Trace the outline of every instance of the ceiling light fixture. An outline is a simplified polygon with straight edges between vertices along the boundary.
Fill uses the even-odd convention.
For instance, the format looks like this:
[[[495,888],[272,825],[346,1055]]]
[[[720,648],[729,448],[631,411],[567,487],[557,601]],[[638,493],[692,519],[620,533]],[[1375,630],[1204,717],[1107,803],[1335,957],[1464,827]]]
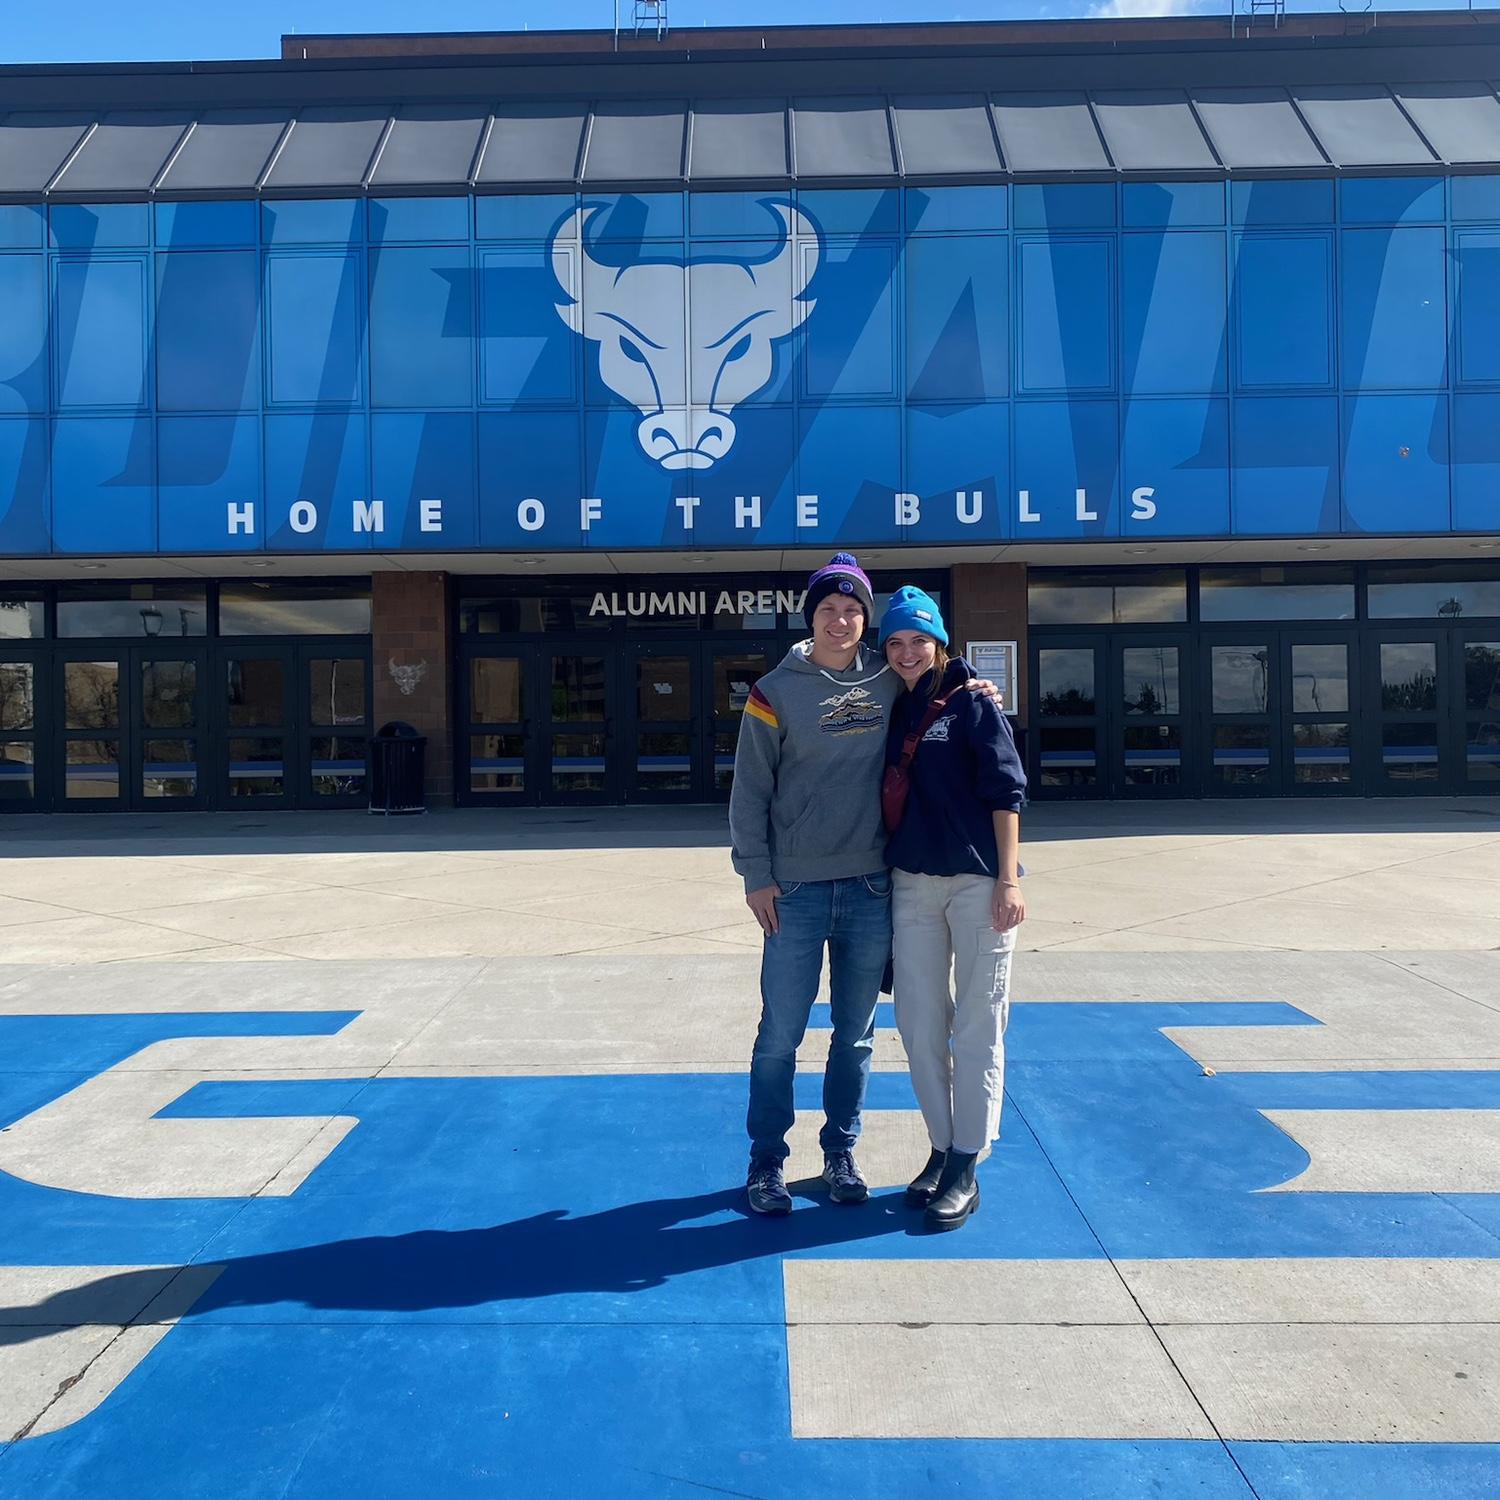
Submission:
[[[1314,543],[1310,544],[1298,544],[1297,550],[1307,552],[1319,552],[1328,550],[1331,544],[1321,543]]]
[[[91,571],[102,570],[106,565],[101,562],[78,562],[73,565],[78,569]]]

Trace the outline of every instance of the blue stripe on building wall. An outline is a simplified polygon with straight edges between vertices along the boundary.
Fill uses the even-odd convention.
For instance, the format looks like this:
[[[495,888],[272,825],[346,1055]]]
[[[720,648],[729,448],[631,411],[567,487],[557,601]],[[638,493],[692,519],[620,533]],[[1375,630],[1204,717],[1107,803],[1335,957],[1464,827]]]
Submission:
[[[1460,532],[1500,528],[1500,196],[1489,179],[1406,178],[1234,183],[1118,184],[747,194],[0,207],[0,554],[626,548]]]

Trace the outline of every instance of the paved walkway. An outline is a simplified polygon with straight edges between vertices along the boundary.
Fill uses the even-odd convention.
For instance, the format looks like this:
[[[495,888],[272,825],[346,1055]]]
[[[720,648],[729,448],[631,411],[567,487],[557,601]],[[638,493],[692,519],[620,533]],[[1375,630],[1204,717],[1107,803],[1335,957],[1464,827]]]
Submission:
[[[757,937],[727,863],[722,812],[703,810],[450,814],[387,823],[351,814],[15,819],[0,823],[0,1496],[679,1495],[806,1496],[1491,1496],[1500,1487],[1500,803],[1043,806],[1027,817],[1028,921],[1017,970],[1003,1141],[982,1168],[983,1210],[961,1234],[930,1238],[901,1206],[899,1186],[926,1151],[888,1006],[881,1009],[862,1160],[877,1192],[863,1209],[835,1209],[806,1181],[790,1221],[750,1221],[739,1208],[745,1071],[756,1014]],[[793,1167],[816,1173],[817,1075],[829,1019],[820,1003],[805,1046]]]

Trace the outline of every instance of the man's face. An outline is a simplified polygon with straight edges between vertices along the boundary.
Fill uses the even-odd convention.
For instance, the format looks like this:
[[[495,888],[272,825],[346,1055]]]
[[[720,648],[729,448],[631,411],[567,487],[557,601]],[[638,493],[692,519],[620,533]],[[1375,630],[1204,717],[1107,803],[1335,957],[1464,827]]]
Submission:
[[[833,653],[852,653],[861,640],[865,627],[865,615],[861,604],[851,595],[833,593],[821,600],[815,609],[812,623],[814,643],[825,651]]]

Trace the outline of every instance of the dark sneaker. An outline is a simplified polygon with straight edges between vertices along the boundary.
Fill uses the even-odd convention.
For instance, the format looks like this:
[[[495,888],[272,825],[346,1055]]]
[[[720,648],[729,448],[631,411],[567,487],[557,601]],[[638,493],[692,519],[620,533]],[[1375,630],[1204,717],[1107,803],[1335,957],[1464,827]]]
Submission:
[[[793,1206],[791,1197],[786,1188],[782,1166],[779,1161],[769,1159],[751,1163],[747,1181],[747,1193],[750,1210],[761,1215],[780,1216],[789,1214]]]
[[[915,1178],[908,1184],[905,1195],[907,1205],[916,1208],[925,1208],[937,1194],[938,1186],[947,1156],[946,1152],[933,1148],[926,1164]]]
[[[868,1186],[860,1173],[851,1151],[826,1153],[822,1179],[828,1184],[832,1201],[841,1204],[862,1204],[868,1198]]]

